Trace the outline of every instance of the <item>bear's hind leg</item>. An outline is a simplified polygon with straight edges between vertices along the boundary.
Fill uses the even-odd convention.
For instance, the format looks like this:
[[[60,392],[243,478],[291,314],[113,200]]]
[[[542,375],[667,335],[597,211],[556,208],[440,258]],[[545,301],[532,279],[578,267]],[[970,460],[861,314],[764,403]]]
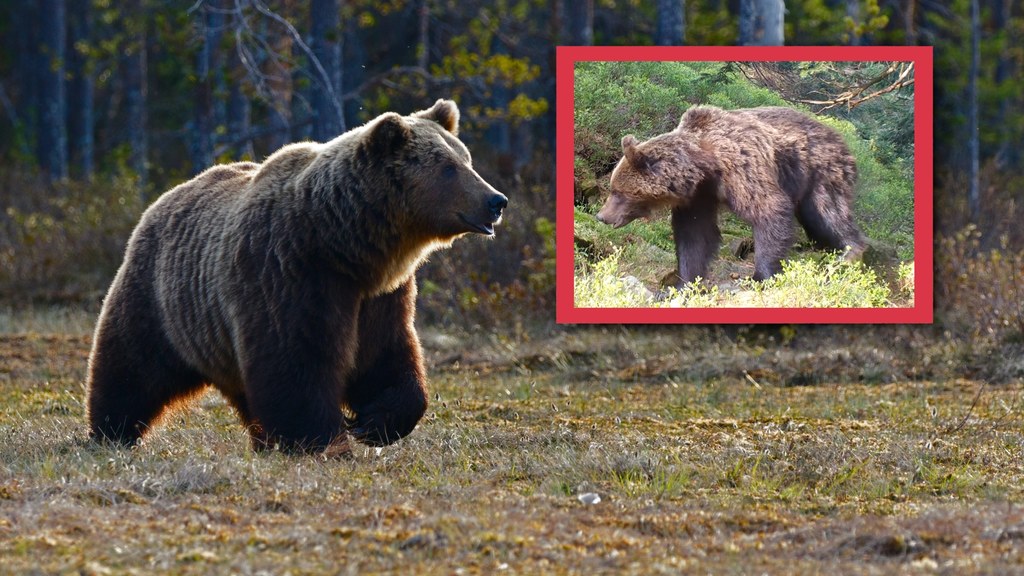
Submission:
[[[862,254],[867,246],[866,240],[853,220],[852,213],[845,196],[837,192],[835,193],[820,184],[815,190],[801,201],[797,209],[798,220],[804,228],[809,238],[818,246],[838,250],[848,250],[847,259],[856,259]]]
[[[256,451],[261,451],[269,448],[269,440],[261,424],[252,416],[248,398],[242,392],[230,393],[222,390],[229,403],[236,411],[250,438],[252,448]]]
[[[115,322],[105,319],[97,333],[89,364],[87,405],[91,439],[102,441],[110,441],[124,445],[132,445],[145,434],[166,407],[199,391],[204,385],[204,378],[185,364],[161,335],[148,335],[130,328],[137,325],[130,322]]]
[[[712,195],[699,194],[686,206],[673,208],[672,213],[672,225],[678,265],[677,273],[679,277],[678,289],[699,277],[707,279],[707,267],[718,251],[721,240],[721,235],[717,222],[718,199]]]

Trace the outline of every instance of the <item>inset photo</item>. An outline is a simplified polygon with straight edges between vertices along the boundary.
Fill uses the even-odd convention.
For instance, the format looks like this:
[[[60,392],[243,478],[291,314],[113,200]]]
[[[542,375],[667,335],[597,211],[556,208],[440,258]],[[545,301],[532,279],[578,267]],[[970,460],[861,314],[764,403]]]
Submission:
[[[557,66],[557,318],[560,323],[930,323],[932,319],[932,54],[929,47],[559,47]]]

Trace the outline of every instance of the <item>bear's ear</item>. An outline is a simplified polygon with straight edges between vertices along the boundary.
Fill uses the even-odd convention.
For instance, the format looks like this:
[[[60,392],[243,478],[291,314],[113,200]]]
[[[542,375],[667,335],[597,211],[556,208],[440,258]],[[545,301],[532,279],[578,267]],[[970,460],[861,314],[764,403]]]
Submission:
[[[455,102],[451,100],[439,99],[431,108],[418,112],[412,114],[413,117],[427,119],[435,122],[454,135],[458,135],[458,124],[460,117],[460,112]]]
[[[399,114],[393,112],[389,112],[379,116],[371,128],[367,141],[370,148],[376,155],[387,155],[403,147],[412,137],[412,130]]]
[[[624,155],[629,163],[637,169],[644,169],[650,166],[650,159],[637,148],[637,139],[632,135],[628,135],[622,138],[622,146]]]

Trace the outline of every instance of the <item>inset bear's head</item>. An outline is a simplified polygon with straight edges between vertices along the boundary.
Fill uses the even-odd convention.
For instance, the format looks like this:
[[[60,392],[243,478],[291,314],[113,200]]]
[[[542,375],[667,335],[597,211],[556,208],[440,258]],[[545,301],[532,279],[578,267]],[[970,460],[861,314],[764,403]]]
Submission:
[[[473,168],[469,151],[457,137],[460,113],[454,101],[440,99],[430,108],[404,117],[394,113],[383,114],[370,123],[365,141],[370,156],[380,161],[393,185],[401,189],[397,201],[402,209],[397,211],[407,219],[405,233],[427,237],[444,242],[466,233],[477,233],[489,236],[494,234],[494,225],[499,224],[508,198],[490,186]]]
[[[694,142],[674,131],[641,143],[631,134],[622,139],[623,156],[611,174],[611,193],[596,217],[601,222],[617,228],[625,225],[638,218],[647,217],[655,210],[685,205],[692,199],[700,184],[716,177],[718,170],[714,157]]]

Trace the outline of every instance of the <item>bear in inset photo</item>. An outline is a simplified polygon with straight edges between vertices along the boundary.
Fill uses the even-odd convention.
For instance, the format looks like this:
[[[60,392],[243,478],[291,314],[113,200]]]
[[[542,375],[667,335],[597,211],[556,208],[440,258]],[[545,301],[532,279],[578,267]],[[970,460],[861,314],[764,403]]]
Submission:
[[[839,133],[800,111],[783,107],[725,110],[710,106],[695,106],[686,111],[676,129],[641,143],[632,135],[622,138],[623,156],[611,174],[611,193],[596,219],[617,228],[659,209],[671,209],[678,267],[676,287],[681,287],[699,277],[707,278],[708,265],[718,251],[721,236],[718,225],[718,207],[723,204],[752,226],[755,258],[754,280],[764,280],[781,271],[781,262],[794,242],[794,215],[817,246],[847,251],[847,259],[860,258],[868,243],[854,221],[851,208],[857,174],[855,160]]]
[[[508,201],[474,171],[468,150],[457,137],[459,110],[454,102],[440,99],[432,108],[406,116],[388,112],[327,142],[286,145],[261,164],[245,162],[213,167],[164,194],[144,213],[129,241],[125,258],[104,301],[94,337],[87,378],[88,419],[93,439],[132,444],[142,437],[168,407],[213,385],[224,394],[249,430],[255,448],[277,447],[287,451],[317,452],[346,441],[347,434],[369,445],[387,445],[409,434],[426,411],[425,371],[414,321],[416,290],[414,272],[427,255],[469,232],[491,237]]]

